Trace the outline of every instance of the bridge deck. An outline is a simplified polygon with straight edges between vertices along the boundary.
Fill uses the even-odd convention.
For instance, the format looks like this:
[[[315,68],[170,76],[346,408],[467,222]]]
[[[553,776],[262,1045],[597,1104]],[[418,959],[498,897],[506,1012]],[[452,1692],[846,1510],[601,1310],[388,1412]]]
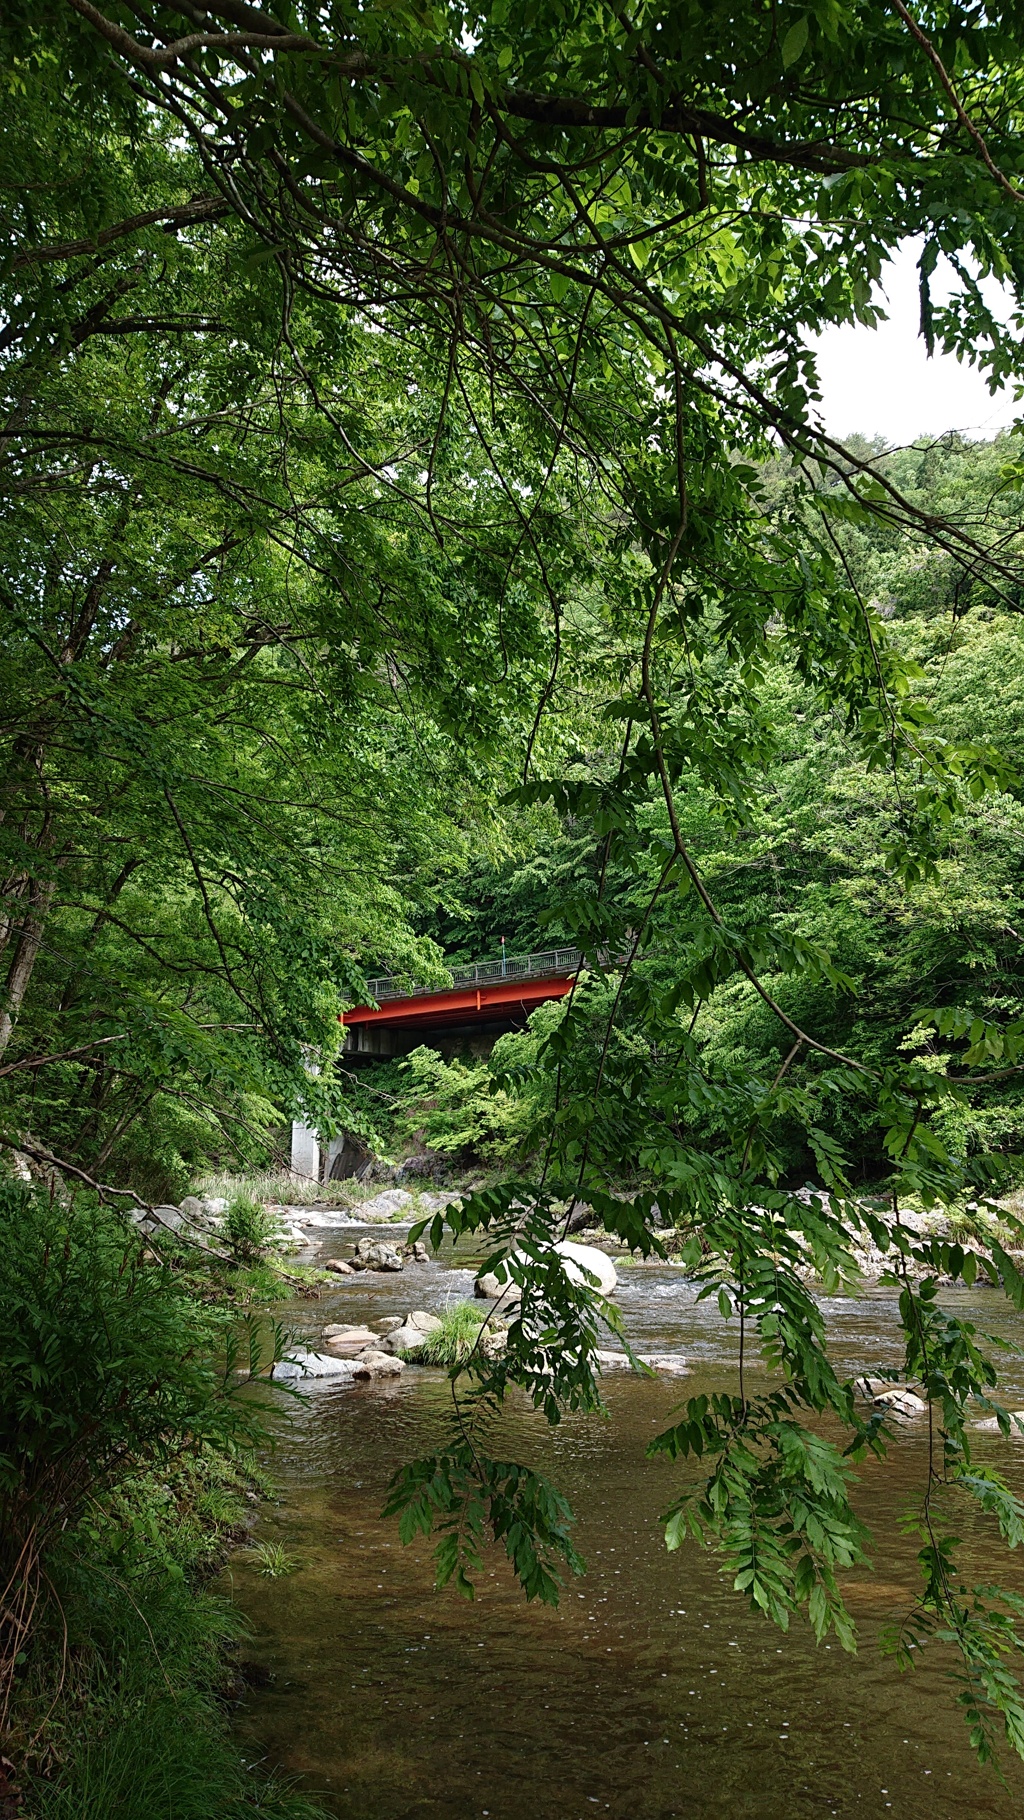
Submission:
[[[576,948],[564,948],[531,955],[514,957],[453,969],[451,987],[438,988],[414,984],[404,987],[391,978],[368,980],[376,1005],[357,1006],[341,1014],[340,1021],[347,1027],[371,1025],[382,1027],[446,1026],[529,1012],[544,1001],[568,995],[584,957]]]

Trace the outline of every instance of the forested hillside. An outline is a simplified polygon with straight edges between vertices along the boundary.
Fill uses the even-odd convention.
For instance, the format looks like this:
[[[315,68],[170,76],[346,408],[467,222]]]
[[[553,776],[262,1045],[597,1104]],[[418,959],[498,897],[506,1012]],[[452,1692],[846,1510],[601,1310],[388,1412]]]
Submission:
[[[793,1019],[832,1047],[875,1067],[894,1066],[907,1055],[940,1072],[958,1047],[936,1031],[930,1012],[1015,1021],[1021,1007],[1022,821],[1017,794],[979,792],[936,828],[917,872],[895,873],[890,857],[912,822],[915,798],[886,763],[865,761],[840,713],[822,713],[814,691],[770,650],[746,716],[758,749],[759,788],[744,812],[691,769],[676,795],[687,844],[720,909],[737,932],[772,927],[800,936],[830,957],[840,979],[770,973],[769,989]],[[993,745],[1015,769],[1024,757],[1024,632],[1019,591],[988,587],[942,551],[860,524],[834,534],[844,573],[911,668],[922,726],[944,741]],[[628,925],[640,919],[656,876],[650,863],[606,862],[598,815],[512,806],[495,809],[504,852],[495,859],[493,824],[468,869],[431,880],[434,903],[416,922],[455,961],[496,955],[503,934],[513,953],[584,938],[600,887]],[[389,1155],[424,1141],[466,1167],[527,1162],[529,1145],[550,1126],[555,1073],[544,1074],[545,1039],[562,1014],[550,1006],[533,1015],[533,1036],[499,1038],[492,1063],[391,1062],[348,1084],[350,1116]],[[925,513],[949,515],[1000,542],[1020,536],[1020,446],[1010,437],[973,445],[952,437],[885,456],[879,466]],[[724,981],[699,1011],[692,1033],[708,1076],[775,1073],[790,1046],[787,1034],[748,981]],[[1004,1186],[1016,1184],[1020,1146],[1020,1082],[1012,1070],[936,1114],[942,1137],[958,1155],[995,1153],[1005,1161]],[[575,783],[596,785],[610,773],[598,667],[575,672],[558,705],[578,741],[568,773]],[[705,950],[679,907],[651,917],[636,969],[637,982],[668,993],[689,976]],[[848,1086],[822,1105],[822,1126],[852,1159],[856,1179],[869,1186],[885,1171],[884,1128]],[[628,1121],[621,1108],[600,1165],[613,1182],[650,1183],[665,1157],[665,1133],[647,1128],[627,1144]],[[797,1119],[781,1117],[774,1130],[780,1168],[794,1186],[819,1179],[819,1166]],[[728,1146],[728,1129],[712,1108],[693,1105],[682,1126],[710,1152]],[[623,1066],[633,1043],[643,1043],[643,996],[632,1013],[628,994],[618,1008]],[[768,510],[777,509],[792,488],[792,470],[777,460],[761,476]],[[669,834],[663,806],[652,798],[639,816],[649,845]],[[608,997],[589,993],[597,1028]]]

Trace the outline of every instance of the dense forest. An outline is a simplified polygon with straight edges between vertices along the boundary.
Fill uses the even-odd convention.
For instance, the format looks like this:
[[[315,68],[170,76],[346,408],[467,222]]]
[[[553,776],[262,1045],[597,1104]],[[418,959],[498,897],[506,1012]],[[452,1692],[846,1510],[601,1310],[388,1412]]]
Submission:
[[[868,1546],[851,1502],[850,1463],[883,1456],[895,1434],[834,1367],[817,1284],[852,1286],[865,1234],[888,1260],[909,1382],[919,1386],[931,1444],[916,1507],[922,1583],[897,1649],[948,1656],[974,1749],[1024,1751],[1016,1593],[961,1580],[956,1552],[965,1509],[998,1548],[1024,1539],[1024,1507],[1002,1472],[972,1456],[972,1414],[1012,1431],[987,1345],[939,1289],[986,1279],[1021,1312],[1022,776],[1024,457],[1019,436],[839,442],[823,427],[813,339],[830,324],[879,322],[885,261],[916,247],[923,343],[976,365],[993,389],[1019,384],[1024,278],[1024,35],[1016,7],[844,0],[654,5],[213,5],[17,0],[3,12],[0,606],[4,622],[0,815],[0,1348],[0,1714],[15,1741],[0,1767],[0,1813],[148,1815],[177,1775],[173,1816],[310,1813],[303,1797],[243,1770],[217,1708],[227,1621],[203,1588],[257,1483],[263,1405],[251,1387],[287,1346],[272,1311],[282,1285],[242,1196],[218,1253],[132,1222],[210,1175],[281,1170],[292,1120],[356,1135],[386,1160],[427,1148],[472,1187],[424,1226],[433,1245],[470,1238],[521,1290],[505,1354],[454,1366],[451,1428],[436,1452],[399,1472],[389,1505],[404,1533],[439,1537],[439,1575],[470,1594],[486,1540],[500,1542],[525,1593],[551,1601],[580,1566],[562,1493],[532,1466],[492,1458],[489,1436],[513,1393],[548,1420],[603,1407],[596,1341],[616,1311],[558,1263],[575,1205],[634,1257],[679,1255],[741,1339],[734,1390],[690,1400],[652,1447],[681,1465],[666,1536],[709,1547],[754,1610],[854,1646],[841,1577]],[[453,964],[494,954],[503,937],[511,952],[571,941],[585,956],[575,990],[478,1058],[417,1053],[367,1070],[346,1065],[340,1016],[382,972],[443,987]],[[757,1348],[772,1387],[749,1395],[744,1348]],[[904,1214],[938,1207],[948,1225],[923,1237]],[[89,1737],[105,1764],[86,1799]]]

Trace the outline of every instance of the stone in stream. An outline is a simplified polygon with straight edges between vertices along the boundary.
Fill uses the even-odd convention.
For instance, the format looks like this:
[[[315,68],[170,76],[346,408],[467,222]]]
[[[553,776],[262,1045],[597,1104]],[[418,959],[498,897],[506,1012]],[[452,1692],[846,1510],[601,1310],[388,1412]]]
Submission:
[[[688,1375],[690,1368],[682,1355],[662,1353],[642,1354],[635,1355],[639,1361],[650,1369],[664,1375]],[[598,1349],[594,1355],[601,1372],[632,1369],[631,1362],[626,1354],[610,1350]]]
[[[277,1364],[272,1374],[275,1380],[292,1381],[313,1378],[324,1378],[350,1382],[355,1374],[353,1361],[302,1349],[288,1359]]]
[[[614,1264],[607,1254],[598,1248],[566,1240],[555,1243],[553,1250],[560,1256],[567,1280],[575,1286],[585,1285],[604,1297],[611,1295],[617,1286],[617,1275]],[[521,1300],[521,1288],[506,1278],[504,1266],[499,1266],[499,1271],[486,1273],[477,1279],[475,1291],[478,1296],[496,1301],[501,1308]]]
[[[1010,1438],[1021,1438],[1024,1434],[1024,1410],[1006,1411],[1010,1421]],[[973,1429],[980,1432],[1000,1433],[999,1422],[995,1415],[972,1424]]]
[[[442,1325],[439,1317],[424,1310],[414,1310],[405,1317],[405,1327],[418,1329],[425,1334],[437,1331]]]
[[[413,1246],[413,1257],[416,1262],[430,1262],[432,1255],[426,1243],[422,1240],[417,1240]]]
[[[926,1402],[915,1394],[901,1387],[894,1387],[873,1397],[873,1403],[876,1408],[882,1409],[899,1418],[905,1419],[926,1413],[928,1406]]]
[[[401,1359],[382,1351],[368,1350],[355,1361],[354,1377],[361,1380],[400,1376],[404,1366]]]
[[[366,1236],[358,1242],[352,1261],[352,1266],[357,1270],[374,1270],[397,1272],[404,1268],[404,1260],[393,1241],[374,1240]]]
[[[321,1267],[325,1270],[338,1275],[345,1275],[354,1274],[353,1265],[344,1259],[332,1258],[324,1261]]]
[[[370,1324],[377,1334],[383,1336],[391,1333],[405,1324],[402,1317],[388,1316]]]
[[[408,1325],[403,1325],[390,1332],[378,1343],[382,1351],[392,1355],[417,1352],[427,1337],[426,1333],[419,1329]]]
[[[379,1335],[367,1329],[354,1329],[347,1332],[329,1336],[325,1331],[324,1342],[325,1350],[334,1356],[353,1358],[369,1349],[377,1349],[381,1344]]]

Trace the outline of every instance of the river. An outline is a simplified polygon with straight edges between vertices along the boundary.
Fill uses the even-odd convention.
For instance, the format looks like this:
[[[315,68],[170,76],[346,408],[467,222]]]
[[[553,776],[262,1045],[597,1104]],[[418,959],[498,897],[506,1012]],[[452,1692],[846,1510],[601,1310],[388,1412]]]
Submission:
[[[684,1395],[734,1387],[735,1332],[675,1269],[624,1266],[617,1296],[631,1340],[645,1350],[684,1352],[691,1376],[650,1380],[615,1374],[607,1382],[608,1417],[570,1417],[553,1431],[522,1401],[505,1415],[499,1457],[524,1459],[547,1470],[573,1501],[587,1576],[566,1586],[558,1611],[524,1603],[501,1557],[489,1556],[473,1603],[433,1590],[428,1544],[400,1547],[395,1526],[379,1515],[391,1471],[440,1440],[451,1395],[445,1374],[408,1367],[401,1379],[366,1385],[312,1383],[307,1403],[284,1424],[272,1466],[280,1497],[261,1521],[260,1540],[280,1542],[300,1564],[291,1576],[268,1580],[240,1553],[225,1580],[252,1627],[246,1653],[259,1674],[236,1719],[249,1752],[296,1775],[341,1820],[538,1820],[810,1820],[810,1816],[900,1816],[904,1820],[1008,1820],[1024,1811],[1024,1766],[1002,1753],[1008,1787],[975,1763],[940,1655],[902,1676],[879,1648],[879,1634],[910,1606],[916,1544],[899,1533],[898,1516],[921,1491],[926,1454],[923,1426],[909,1424],[887,1460],[860,1468],[856,1505],[877,1536],[874,1566],[845,1576],[846,1593],[860,1630],[859,1654],[849,1658],[834,1641],[818,1646],[801,1620],[786,1637],[744,1607],[707,1555],[690,1545],[669,1556],[657,1520],[679,1481],[679,1468],[643,1453]],[[472,1271],[447,1261],[408,1267],[402,1275],[343,1278],[318,1304],[294,1303],[283,1316],[312,1342],[325,1322],[373,1320],[472,1294]],[[827,1303],[835,1362],[851,1371],[900,1362],[894,1297],[879,1289]],[[972,1575],[1022,1587],[1016,1558],[984,1547],[987,1532],[976,1519],[966,1528]],[[1024,1491],[1024,1442],[981,1436],[978,1457],[998,1460]],[[993,1292],[975,1292],[969,1304],[980,1322],[1012,1337],[1016,1320]],[[337,1254],[356,1231],[325,1232],[322,1256]],[[1013,1361],[1008,1387],[1024,1390],[1020,1361]]]

